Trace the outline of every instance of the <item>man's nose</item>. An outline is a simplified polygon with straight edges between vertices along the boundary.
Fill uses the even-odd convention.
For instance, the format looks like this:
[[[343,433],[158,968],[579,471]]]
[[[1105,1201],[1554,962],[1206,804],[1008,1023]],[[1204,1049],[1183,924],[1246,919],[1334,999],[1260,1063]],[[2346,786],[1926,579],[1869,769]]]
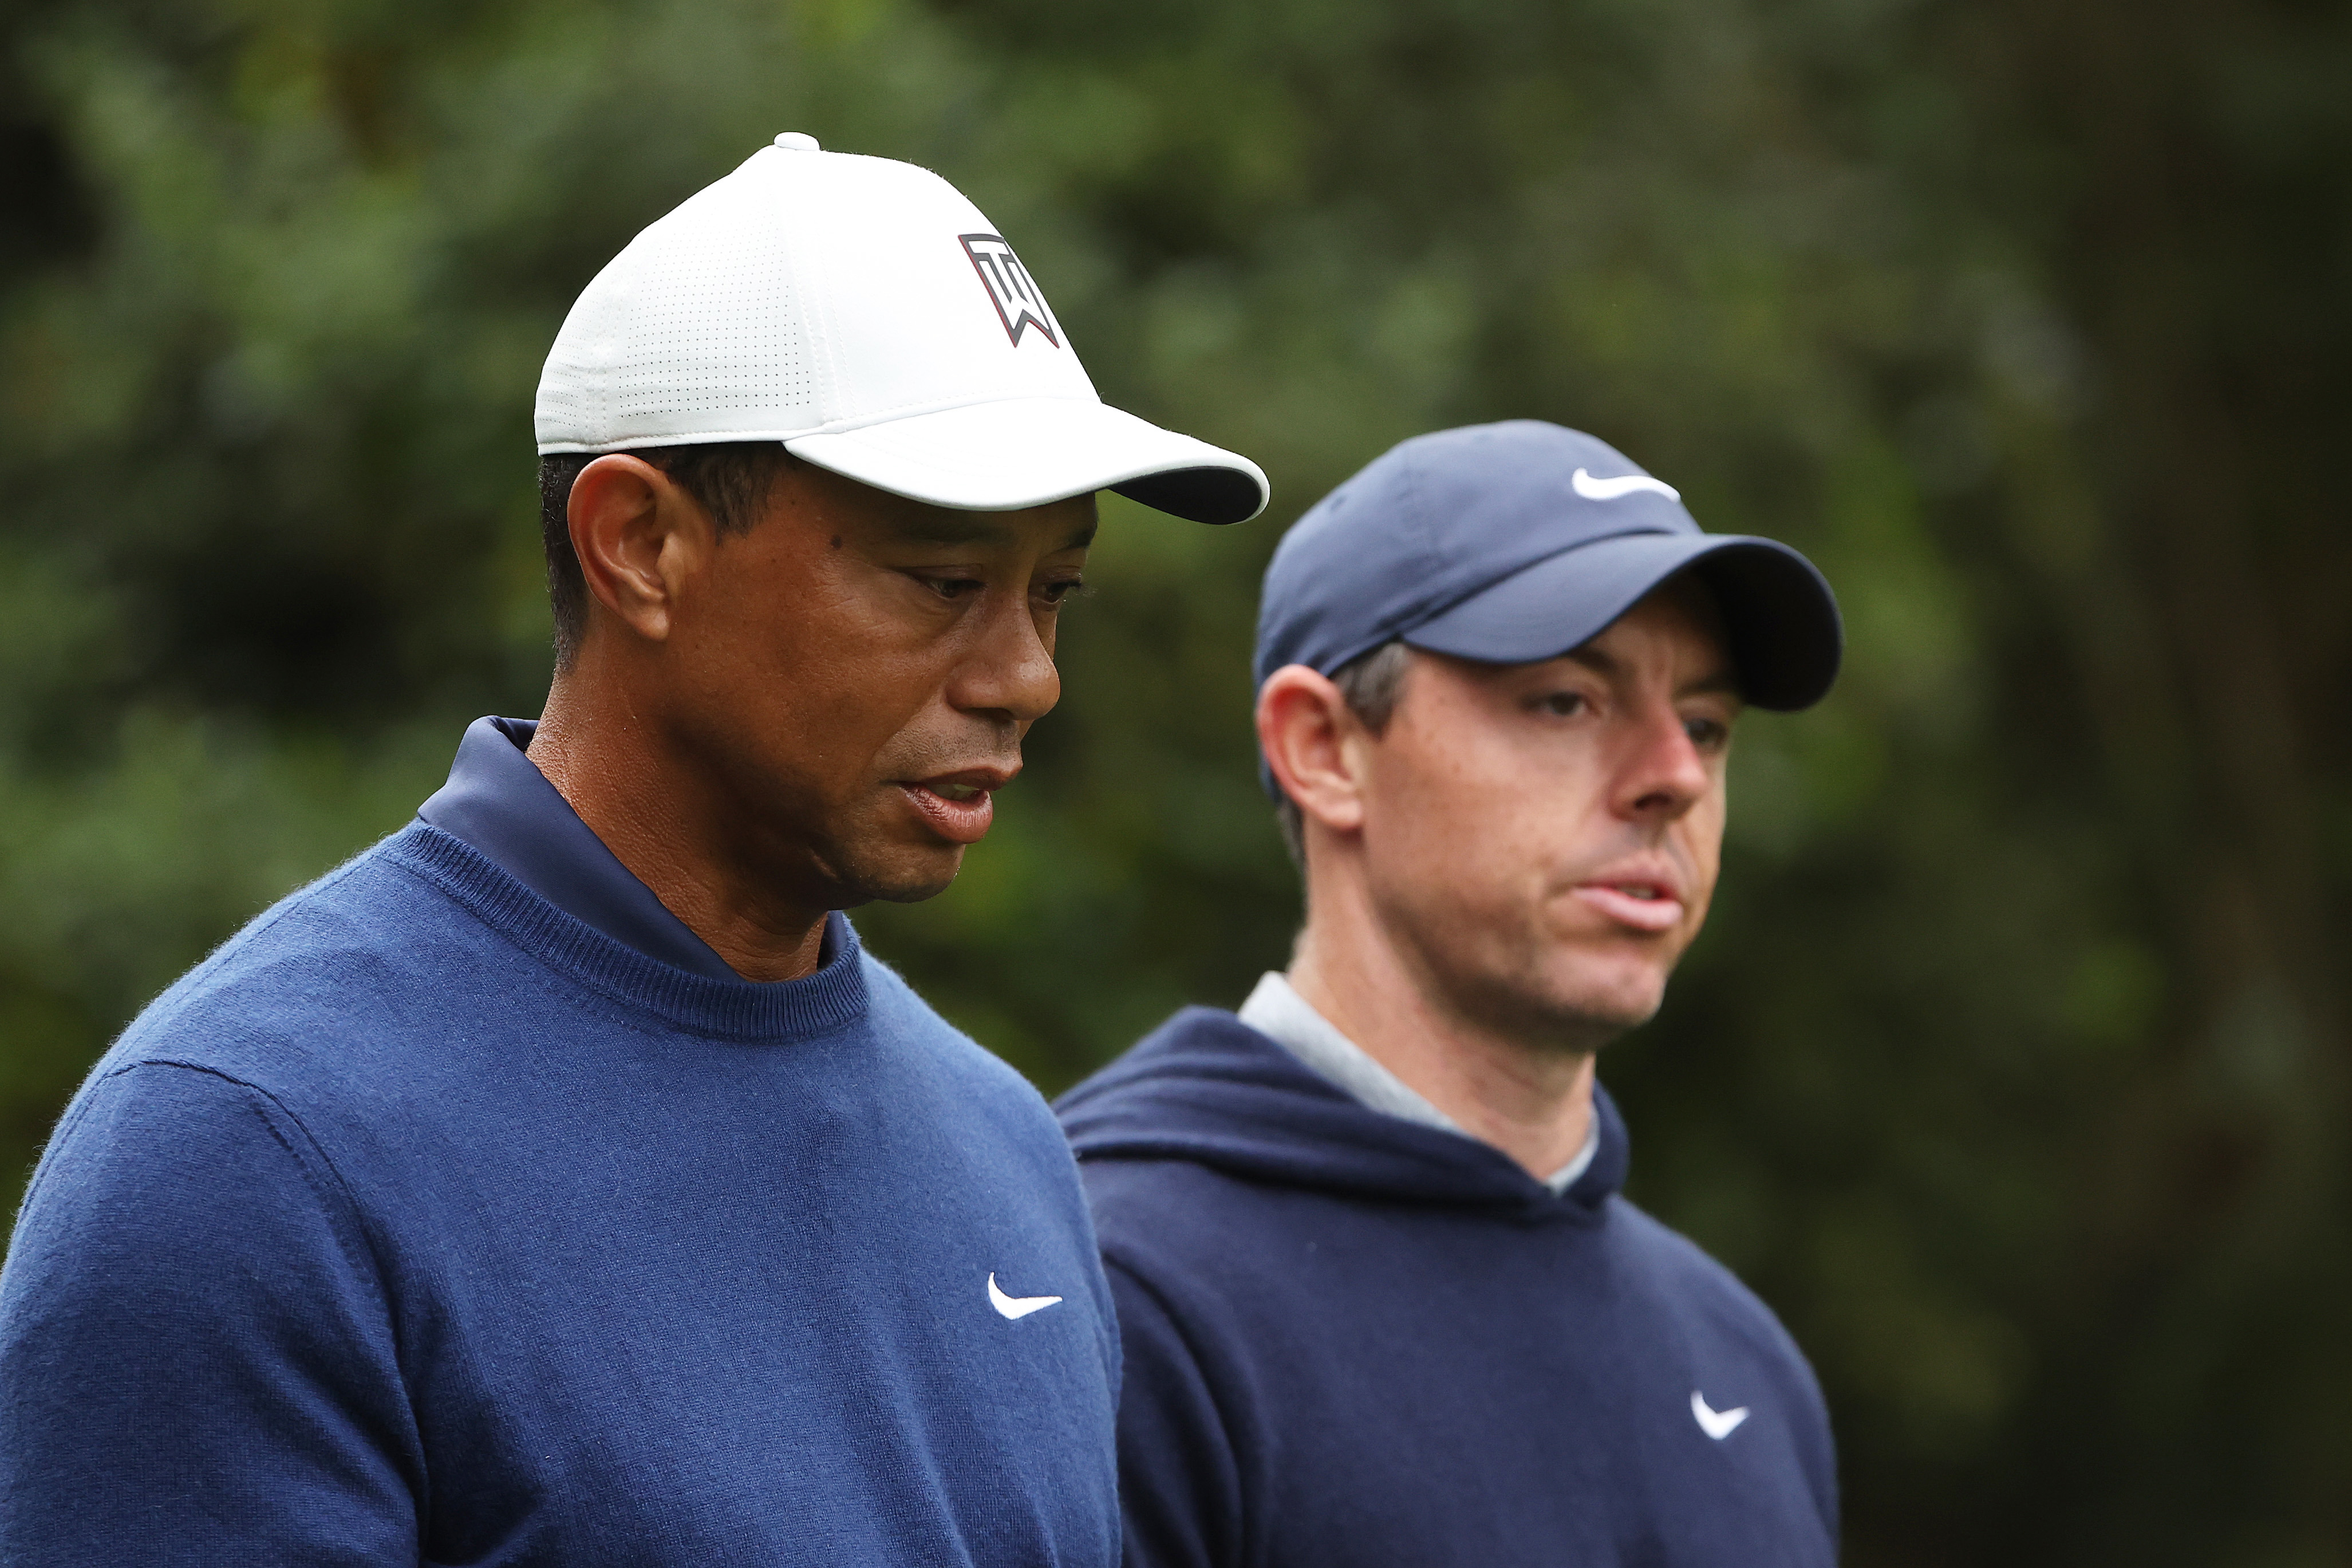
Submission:
[[[1634,718],[1634,727],[1618,776],[1614,804],[1621,817],[1673,821],[1687,812],[1701,798],[1713,781],[1706,760],[1685,728],[1684,717],[1668,703],[1645,706]]]
[[[1059,696],[1059,673],[1024,598],[1007,595],[990,612],[977,642],[956,669],[948,695],[951,705],[961,711],[1002,716],[1026,725],[1052,709]]]

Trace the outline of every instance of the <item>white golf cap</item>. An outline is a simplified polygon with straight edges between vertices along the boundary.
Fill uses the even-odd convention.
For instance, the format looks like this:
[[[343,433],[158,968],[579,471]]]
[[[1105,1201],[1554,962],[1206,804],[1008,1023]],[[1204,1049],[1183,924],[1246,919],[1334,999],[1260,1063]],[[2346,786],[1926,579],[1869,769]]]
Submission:
[[[540,453],[596,453],[654,446],[774,439],[802,459],[884,490],[949,508],[1013,510],[1107,488],[1177,516],[1213,524],[1246,520],[1266,506],[1267,480],[1255,463],[1103,404],[1033,277],[983,214],[941,177],[902,162],[821,152],[808,136],[789,132],[639,234],[583,291],[556,337],[538,389],[534,423]]]

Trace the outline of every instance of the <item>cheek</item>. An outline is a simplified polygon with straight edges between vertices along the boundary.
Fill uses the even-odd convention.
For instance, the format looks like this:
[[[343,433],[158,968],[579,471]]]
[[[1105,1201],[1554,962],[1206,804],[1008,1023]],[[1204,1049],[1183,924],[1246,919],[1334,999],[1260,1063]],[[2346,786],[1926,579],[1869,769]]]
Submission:
[[[1535,781],[1522,776],[1516,759],[1474,743],[1423,746],[1392,757],[1376,785],[1381,811],[1366,825],[1381,841],[1373,846],[1399,878],[1411,878],[1422,904],[1450,909],[1489,925],[1500,913],[1538,896],[1551,848],[1545,841],[1559,831],[1560,819]]]
[[[911,722],[938,680],[925,639],[909,627],[906,611],[821,558],[807,563],[772,558],[744,565],[718,588],[686,653],[694,667],[704,708],[772,758],[768,772],[812,775],[838,783],[863,775],[889,739]]]

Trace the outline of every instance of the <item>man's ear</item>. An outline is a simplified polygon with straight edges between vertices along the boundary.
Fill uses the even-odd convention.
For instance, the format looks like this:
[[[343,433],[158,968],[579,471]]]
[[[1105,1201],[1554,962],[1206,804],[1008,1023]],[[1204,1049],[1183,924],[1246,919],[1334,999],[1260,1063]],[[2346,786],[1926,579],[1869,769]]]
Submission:
[[[667,476],[644,459],[626,454],[607,454],[586,465],[574,481],[566,508],[570,533],[587,591],[594,602],[644,640],[661,642],[670,634],[681,588],[716,546],[715,532],[701,509]]]
[[[1356,759],[1348,743],[1363,732],[1339,688],[1330,679],[1305,665],[1292,664],[1275,671],[1261,686],[1255,715],[1261,749],[1276,781],[1305,815],[1337,831],[1352,831],[1363,823],[1363,806]]]

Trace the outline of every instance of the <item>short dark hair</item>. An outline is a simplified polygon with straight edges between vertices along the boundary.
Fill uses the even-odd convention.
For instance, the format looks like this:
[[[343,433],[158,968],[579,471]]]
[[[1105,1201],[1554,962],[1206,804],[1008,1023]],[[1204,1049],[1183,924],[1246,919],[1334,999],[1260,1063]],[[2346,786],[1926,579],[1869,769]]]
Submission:
[[[1411,662],[1411,649],[1402,641],[1390,641],[1348,662],[1329,675],[1351,712],[1376,737],[1383,733],[1393,716]],[[1276,800],[1276,813],[1286,850],[1302,875],[1306,872],[1302,812],[1296,801],[1284,793]]]
[[[756,523],[776,476],[796,461],[776,442],[740,442],[635,448],[626,452],[657,467],[702,507],[721,537],[740,535]],[[569,533],[568,499],[581,471],[603,453],[542,455],[540,468],[541,519],[554,630],[555,666],[559,673],[571,666],[586,627],[588,597],[582,569]]]

